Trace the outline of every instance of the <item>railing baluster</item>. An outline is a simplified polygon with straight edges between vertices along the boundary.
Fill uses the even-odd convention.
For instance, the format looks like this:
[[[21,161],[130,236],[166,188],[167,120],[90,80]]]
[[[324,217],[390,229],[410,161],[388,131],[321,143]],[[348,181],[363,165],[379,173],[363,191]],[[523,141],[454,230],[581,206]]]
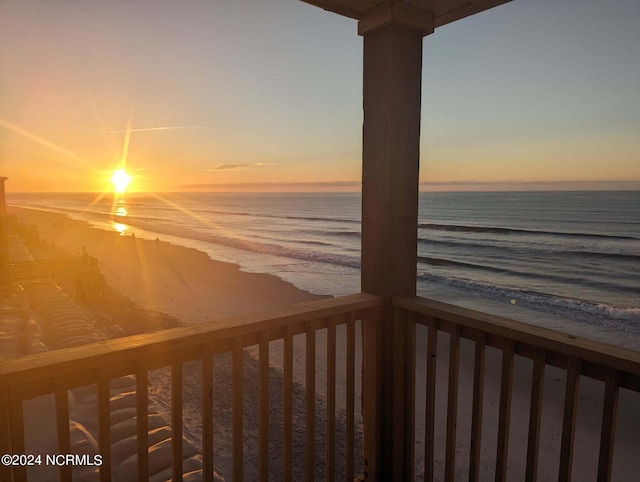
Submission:
[[[243,431],[243,349],[239,338],[236,338],[233,345],[232,366],[232,402],[233,406],[232,417],[233,447],[233,481],[243,481],[243,450],[244,446]]]
[[[111,471],[111,439],[110,408],[110,380],[104,375],[98,376],[98,394],[99,434],[99,449],[102,456],[102,464],[100,467],[100,478],[102,482],[108,482],[112,480]]]
[[[347,323],[346,370],[346,381],[347,385],[346,390],[346,476],[346,482],[353,482],[354,478],[354,441],[355,433],[354,410],[355,406],[354,402],[355,394],[355,320],[349,319]]]
[[[544,384],[544,376],[546,360],[546,355],[545,351],[541,349],[535,350],[533,370],[531,393],[530,414],[528,436],[527,457],[525,478],[526,482],[535,482],[537,475],[539,441],[540,428],[542,413],[543,392]]]
[[[405,419],[406,417],[404,440],[405,451],[404,466],[404,478],[408,481],[413,481],[415,477],[415,369],[416,347],[415,335],[417,314],[411,311],[406,313],[405,329],[406,329],[405,345],[404,349],[406,354],[404,371],[406,392],[405,393]]]
[[[573,357],[568,359],[565,399],[560,457],[559,478],[559,482],[567,482],[571,480],[572,463],[573,455],[573,447],[577,409],[581,363],[577,358]]]
[[[136,373],[136,414],[137,436],[138,477],[138,480],[148,480],[148,431],[148,365],[147,360],[143,358],[139,361]]]
[[[606,377],[602,424],[600,445],[599,462],[597,478],[598,482],[603,482],[611,480],[611,474],[616,423],[619,393],[620,372],[611,368],[607,370]]]
[[[71,450],[69,415],[68,392],[59,379],[55,380],[55,399],[58,443],[58,454],[69,454]],[[72,477],[72,465],[62,464],[60,467],[60,476],[62,481],[71,481]]]
[[[481,330],[478,334],[478,339],[475,344],[474,371],[473,400],[470,445],[469,482],[475,482],[479,481],[479,476],[481,445],[482,421],[484,393],[485,367],[486,339],[486,333]]]
[[[10,406],[11,432],[11,445],[13,454],[25,454],[25,449],[24,418],[23,402],[22,398],[17,396],[15,393],[11,393],[9,400]],[[13,482],[26,482],[27,480],[26,466],[13,466]]]
[[[259,357],[259,455],[258,462],[259,480],[268,482],[269,468],[269,373],[270,369],[269,360],[270,355],[269,350],[269,342],[265,332],[260,334]]]
[[[316,382],[315,378],[316,364],[316,332],[312,327],[310,322],[306,323],[306,380],[305,384],[306,400],[306,481],[313,481],[315,477],[315,414]]]
[[[292,472],[293,460],[292,454],[293,444],[293,347],[293,338],[289,327],[285,328],[284,347],[284,362],[283,415],[284,419],[283,430],[283,467],[284,481],[289,482],[293,480]]]
[[[393,439],[399,441],[391,447],[391,453],[385,454],[389,460],[394,460],[393,465],[400,465],[404,471],[405,467],[405,454],[403,444],[405,442],[403,433],[406,414],[405,412],[406,390],[403,383],[406,373],[406,366],[404,357],[399,356],[389,360],[385,360],[391,367],[393,375],[392,379],[396,382],[389,388],[391,397],[393,410],[390,411],[391,423],[391,428],[393,435]],[[393,352],[401,354],[405,352],[406,348],[406,322],[407,312],[397,307],[393,307],[392,312],[393,319],[392,332],[388,339],[382,342],[383,344],[394,343]],[[408,474],[400,472],[404,480]]]
[[[425,401],[425,459],[424,478],[425,482],[432,482],[434,474],[434,431],[435,407],[436,385],[437,345],[437,324],[435,319],[431,317],[428,320],[427,364],[426,370]]]
[[[447,420],[446,447],[445,472],[445,481],[453,481],[455,477],[456,428],[457,424],[458,387],[459,375],[460,335],[460,326],[455,324],[450,336],[449,368],[448,385]]]
[[[12,454],[11,443],[11,416],[9,398],[9,389],[2,387],[0,390],[0,454]],[[0,480],[4,480],[11,481],[11,469],[12,468],[0,465]]]
[[[182,446],[183,442],[182,437],[183,432],[182,427],[183,424],[182,415],[183,367],[182,362],[178,361],[171,364],[171,406],[172,440],[172,480],[176,482],[181,482],[183,474]]]
[[[379,437],[381,410],[380,406],[381,394],[381,381],[378,374],[382,367],[381,350],[381,339],[382,309],[369,309],[361,326],[363,333],[362,337],[363,347],[363,373],[362,404],[364,440],[364,480],[376,482],[379,480],[379,471],[383,455],[380,451],[380,441]]]
[[[334,318],[329,318],[327,325],[327,398],[326,407],[327,405],[326,427],[326,447],[325,470],[325,481],[332,482],[335,480],[335,389],[336,367],[336,322]]]
[[[213,358],[211,350],[208,345],[203,345],[201,377],[202,430],[203,470],[203,474],[205,482],[213,482],[214,478],[214,450],[213,407]]]
[[[513,389],[513,372],[515,345],[514,340],[505,340],[502,356],[502,366],[500,396],[499,411],[497,448],[495,481],[505,481],[507,473],[509,436],[512,395]]]

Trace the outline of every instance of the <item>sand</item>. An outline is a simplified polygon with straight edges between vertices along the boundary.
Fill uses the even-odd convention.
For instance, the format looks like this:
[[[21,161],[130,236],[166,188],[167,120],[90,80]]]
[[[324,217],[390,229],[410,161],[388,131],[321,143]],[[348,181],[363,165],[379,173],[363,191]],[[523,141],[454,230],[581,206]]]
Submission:
[[[20,221],[37,225],[42,239],[78,256],[85,246],[88,254],[97,258],[107,283],[141,307],[165,313],[186,324],[205,322],[229,316],[263,311],[321,298],[296,288],[272,275],[242,272],[236,265],[211,260],[205,253],[160,241],[140,239],[90,227],[87,223],[69,220],[66,216],[30,210],[11,208]],[[598,446],[602,409],[603,384],[582,377],[580,390],[573,472],[573,480],[594,480],[597,466]],[[613,480],[626,481],[636,480],[640,471],[640,396],[622,389],[617,426]],[[557,480],[565,375],[561,370],[548,369],[545,380],[545,404],[542,423],[543,442],[540,448],[539,480]],[[521,480],[526,458],[526,432],[530,392],[531,362],[517,358],[515,365],[508,480]],[[500,353],[489,350],[487,358],[481,480],[493,480],[500,380]],[[473,370],[473,343],[463,342],[461,349],[460,397],[458,404],[458,431],[456,480],[466,480],[469,449],[468,433],[471,425]],[[444,427],[446,423],[446,398],[440,397],[436,409],[436,469],[439,474],[444,467]],[[440,342],[437,392],[446,396],[447,372],[447,335]],[[416,450],[417,467],[423,464],[421,432],[424,426],[423,409],[418,409],[416,416],[417,445]],[[417,406],[422,407],[425,365],[424,356],[419,354],[417,368]],[[417,347],[427,345],[419,329]]]
[[[204,322],[231,316],[261,312],[322,298],[299,289],[273,275],[242,272],[237,265],[213,260],[206,254],[197,250],[174,245],[163,241],[141,239],[131,235],[122,236],[114,231],[110,232],[92,227],[86,222],[72,220],[61,214],[11,207],[8,212],[17,215],[19,221],[37,226],[41,238],[47,243],[52,243],[73,255],[81,255],[84,247],[88,255],[98,259],[107,284],[142,307],[168,314],[188,324]]]

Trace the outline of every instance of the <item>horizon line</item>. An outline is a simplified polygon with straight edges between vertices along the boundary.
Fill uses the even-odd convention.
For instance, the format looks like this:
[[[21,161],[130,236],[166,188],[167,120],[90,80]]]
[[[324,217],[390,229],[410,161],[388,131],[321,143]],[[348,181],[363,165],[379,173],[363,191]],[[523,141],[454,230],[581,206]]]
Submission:
[[[567,181],[563,180],[555,181],[425,181],[419,182],[419,191],[439,190],[464,191],[486,191],[493,188],[497,191],[512,190],[595,190],[640,190],[640,180],[581,180]],[[355,192],[360,192],[362,185],[361,181],[308,181],[306,182],[263,182],[187,184],[177,187],[186,191],[209,191],[242,191],[249,192],[249,190],[277,192],[278,188],[289,192],[293,189],[299,189],[303,192],[309,190],[318,191],[325,188],[330,191]]]

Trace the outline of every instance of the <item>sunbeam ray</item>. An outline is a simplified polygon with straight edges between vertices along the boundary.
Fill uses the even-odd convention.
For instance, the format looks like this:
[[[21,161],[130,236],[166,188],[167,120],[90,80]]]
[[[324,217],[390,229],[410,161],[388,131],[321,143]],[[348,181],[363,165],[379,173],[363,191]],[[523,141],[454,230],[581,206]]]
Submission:
[[[66,162],[62,159],[54,158],[57,161],[77,167],[82,167],[84,168],[93,167],[93,164],[85,159],[43,138],[24,129],[1,118],[0,119],[0,126],[18,134],[59,154],[63,155],[65,159],[76,161],[77,162]]]

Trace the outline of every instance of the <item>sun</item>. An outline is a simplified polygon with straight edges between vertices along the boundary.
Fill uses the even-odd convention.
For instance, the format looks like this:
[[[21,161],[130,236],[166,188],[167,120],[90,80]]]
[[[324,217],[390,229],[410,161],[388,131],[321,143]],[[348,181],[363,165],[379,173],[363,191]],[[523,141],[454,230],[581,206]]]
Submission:
[[[131,182],[132,178],[124,169],[117,169],[113,174],[111,178],[111,182],[113,183],[116,193],[124,193],[130,182]]]

